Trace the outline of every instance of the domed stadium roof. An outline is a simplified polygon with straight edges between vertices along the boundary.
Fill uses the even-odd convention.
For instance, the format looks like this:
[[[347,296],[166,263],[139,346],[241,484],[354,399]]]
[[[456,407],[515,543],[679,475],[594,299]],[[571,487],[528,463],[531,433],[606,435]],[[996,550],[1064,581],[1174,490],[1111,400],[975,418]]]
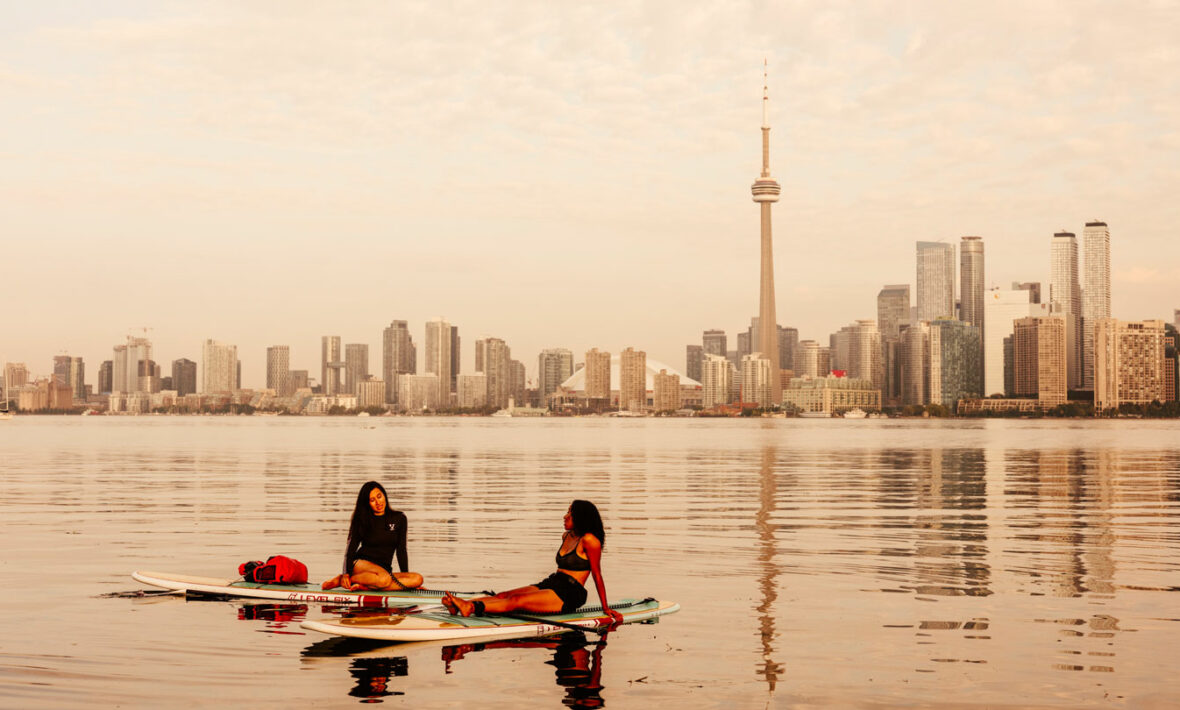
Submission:
[[[681,386],[700,387],[700,383],[687,377],[675,369],[659,361],[648,357],[646,361],[645,389],[654,390],[654,376],[662,370],[679,376]],[[585,390],[585,367],[582,367],[560,385],[563,389],[580,392]],[[610,379],[612,391],[617,391],[620,380],[620,357],[612,354],[610,362]]]

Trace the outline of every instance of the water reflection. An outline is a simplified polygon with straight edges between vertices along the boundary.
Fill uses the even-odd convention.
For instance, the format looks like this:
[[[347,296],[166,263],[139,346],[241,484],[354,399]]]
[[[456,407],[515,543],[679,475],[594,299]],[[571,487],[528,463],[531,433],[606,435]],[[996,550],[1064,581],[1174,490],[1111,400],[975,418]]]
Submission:
[[[590,641],[584,632],[571,631],[559,635],[529,639],[511,639],[441,646],[434,642],[408,643],[402,644],[335,637],[320,640],[306,647],[301,654],[305,659],[340,657],[352,657],[348,672],[355,681],[347,695],[378,703],[383,697],[406,694],[390,687],[393,678],[409,676],[409,662],[407,654],[438,648],[444,671],[448,675],[453,673],[453,665],[478,653],[496,650],[541,650],[551,652],[537,655],[545,664],[553,667],[555,684],[564,691],[562,705],[578,708],[604,708],[602,677],[604,651],[610,631]]]
[[[775,511],[778,486],[775,475],[775,447],[767,446],[762,449],[759,473],[759,508],[755,517],[755,528],[759,539],[757,556],[759,568],[758,584],[762,599],[757,608],[760,629],[762,660],[757,672],[765,679],[770,693],[775,691],[779,675],[784,667],[773,660],[775,632],[774,602],[778,599],[777,584],[780,569],[775,560],[776,554],[775,525],[770,522]]]

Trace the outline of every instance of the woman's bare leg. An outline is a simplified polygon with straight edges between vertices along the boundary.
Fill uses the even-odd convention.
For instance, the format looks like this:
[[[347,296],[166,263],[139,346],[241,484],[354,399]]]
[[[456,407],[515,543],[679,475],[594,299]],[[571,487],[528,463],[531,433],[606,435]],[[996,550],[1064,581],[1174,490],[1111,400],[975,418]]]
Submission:
[[[380,566],[365,560],[358,560],[354,562],[350,588],[354,590],[386,590],[409,589],[420,587],[424,581],[420,574],[412,572],[391,574]]]
[[[474,601],[483,602],[485,613],[503,613],[520,610],[541,613],[557,613],[561,611],[563,604],[560,598],[554,591],[547,589],[542,590],[535,587],[526,587],[503,592],[493,597],[485,597],[469,600],[462,599],[448,594],[444,596],[442,602],[452,614],[469,617],[475,609]]]

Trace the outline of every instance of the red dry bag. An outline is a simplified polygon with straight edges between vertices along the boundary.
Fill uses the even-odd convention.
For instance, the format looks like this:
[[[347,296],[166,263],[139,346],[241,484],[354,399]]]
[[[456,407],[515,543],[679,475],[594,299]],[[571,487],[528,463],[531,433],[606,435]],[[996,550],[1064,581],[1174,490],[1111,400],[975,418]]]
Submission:
[[[307,567],[297,560],[281,555],[269,557],[265,563],[256,561],[244,563],[239,566],[239,572],[247,582],[270,584],[302,584],[308,581]]]

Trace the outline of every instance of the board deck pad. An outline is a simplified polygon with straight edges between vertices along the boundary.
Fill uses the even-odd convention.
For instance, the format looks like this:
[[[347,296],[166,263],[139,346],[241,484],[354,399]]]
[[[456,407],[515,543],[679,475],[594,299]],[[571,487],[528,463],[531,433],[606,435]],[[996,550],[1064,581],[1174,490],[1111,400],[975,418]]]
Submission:
[[[338,588],[324,591],[317,584],[268,584],[247,582],[240,578],[234,579],[207,577],[148,571],[136,571],[131,574],[135,580],[145,584],[170,590],[190,593],[297,602],[304,602],[385,607],[398,607],[426,603],[437,603],[446,592],[438,590],[368,590],[354,591]],[[465,597],[481,596],[485,592],[453,592],[456,596]]]
[[[547,622],[553,621],[588,628],[606,625],[610,620],[599,607],[588,607],[572,613],[548,615],[529,613],[530,620],[497,615],[463,617],[443,612],[426,611],[421,613],[381,614],[305,621],[300,624],[303,628],[337,636],[377,640],[409,642],[413,641],[474,639],[490,637],[504,638],[537,636],[566,631],[568,627]],[[679,603],[649,599],[620,599],[610,606],[622,615],[625,623],[653,620],[662,615],[677,612],[680,608]]]

